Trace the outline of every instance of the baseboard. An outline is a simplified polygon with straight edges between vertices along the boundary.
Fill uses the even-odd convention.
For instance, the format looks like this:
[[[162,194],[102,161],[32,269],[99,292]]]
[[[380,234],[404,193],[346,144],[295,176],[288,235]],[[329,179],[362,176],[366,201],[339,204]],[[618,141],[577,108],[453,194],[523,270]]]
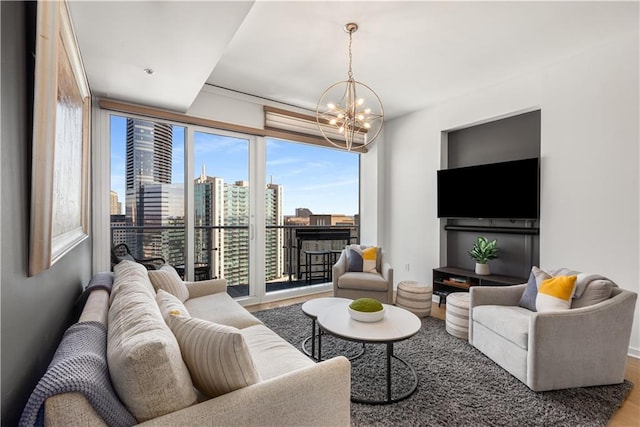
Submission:
[[[636,358],[636,359],[640,359],[640,349],[631,347],[629,347],[628,352],[628,356]]]

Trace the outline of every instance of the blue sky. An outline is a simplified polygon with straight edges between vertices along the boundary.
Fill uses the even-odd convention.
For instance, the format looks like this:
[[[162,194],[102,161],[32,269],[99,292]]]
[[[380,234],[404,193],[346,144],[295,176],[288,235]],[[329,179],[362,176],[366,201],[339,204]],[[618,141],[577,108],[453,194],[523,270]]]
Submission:
[[[293,215],[298,207],[309,208],[313,213],[322,214],[327,213],[353,215],[358,212],[358,154],[271,139],[266,139],[266,181],[283,185],[283,209],[285,215]],[[248,142],[242,139],[196,132],[195,145],[194,178],[200,175],[204,163],[207,175],[221,177],[230,182],[241,180],[248,180]],[[111,116],[111,188],[118,193],[119,201],[124,202],[126,147],[126,118]],[[184,183],[184,127],[174,126],[173,139],[173,171],[172,178],[174,183]]]

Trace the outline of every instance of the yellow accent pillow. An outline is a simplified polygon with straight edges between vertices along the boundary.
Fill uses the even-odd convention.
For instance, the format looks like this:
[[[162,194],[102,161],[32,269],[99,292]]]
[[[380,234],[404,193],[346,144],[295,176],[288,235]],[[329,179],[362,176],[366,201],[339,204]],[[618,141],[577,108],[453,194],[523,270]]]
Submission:
[[[569,309],[571,305],[571,300],[575,291],[577,275],[571,276],[556,276],[542,281],[538,289],[538,294],[536,298],[536,309],[538,312]]]
[[[376,267],[377,255],[377,247],[373,246],[367,248],[363,250],[362,254],[363,260],[363,272],[377,273]]]

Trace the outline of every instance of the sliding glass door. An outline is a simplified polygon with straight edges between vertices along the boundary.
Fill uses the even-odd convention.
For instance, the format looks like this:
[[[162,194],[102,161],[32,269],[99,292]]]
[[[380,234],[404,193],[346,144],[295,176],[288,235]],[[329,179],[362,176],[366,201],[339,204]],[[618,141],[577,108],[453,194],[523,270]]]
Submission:
[[[229,293],[235,297],[248,296],[250,280],[250,234],[251,190],[249,178],[249,159],[250,139],[217,133],[196,131],[194,137],[194,276],[196,280],[215,278],[223,278],[227,280]]]

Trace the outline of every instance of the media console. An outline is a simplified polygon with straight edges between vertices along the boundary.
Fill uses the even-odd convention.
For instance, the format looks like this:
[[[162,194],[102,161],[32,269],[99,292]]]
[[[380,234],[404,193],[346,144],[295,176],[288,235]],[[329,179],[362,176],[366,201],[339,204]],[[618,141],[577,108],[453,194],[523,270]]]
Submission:
[[[449,293],[456,292],[467,292],[471,286],[505,286],[526,283],[528,279],[493,274],[487,275],[479,275],[472,271],[455,267],[440,267],[433,269],[433,293],[439,296],[440,300],[439,305],[446,302],[446,297]]]

